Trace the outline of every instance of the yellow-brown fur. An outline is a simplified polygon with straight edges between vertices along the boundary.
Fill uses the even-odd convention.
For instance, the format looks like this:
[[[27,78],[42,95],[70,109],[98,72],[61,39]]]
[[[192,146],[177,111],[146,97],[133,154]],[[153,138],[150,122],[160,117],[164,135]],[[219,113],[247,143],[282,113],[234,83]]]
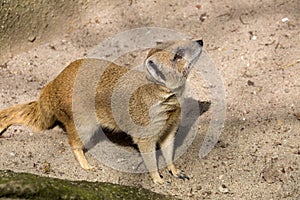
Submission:
[[[145,61],[145,68],[144,72],[133,70],[105,61],[97,59],[83,59],[75,61],[68,65],[54,80],[44,87],[39,96],[37,101],[5,109],[0,112],[0,133],[2,134],[10,125],[19,124],[28,126],[35,130],[45,130],[53,127],[57,121],[63,124],[66,130],[70,144],[75,156],[82,168],[87,169],[93,168],[88,164],[83,152],[84,142],[80,136],[81,131],[89,131],[92,135],[98,128],[105,128],[114,132],[125,131],[132,137],[133,141],[138,147],[141,153],[152,178],[155,183],[162,183],[163,181],[158,172],[156,164],[155,151],[157,143],[161,148],[166,161],[168,170],[176,177],[185,177],[175,167],[172,161],[174,136],[179,126],[181,107],[180,109],[181,96],[183,92],[186,78],[190,69],[190,62],[195,62],[200,55],[202,46],[202,41],[173,41],[158,45],[158,46],[150,51]],[[90,120],[90,111],[84,106],[83,110],[76,110],[73,104],[80,101],[84,103],[89,101],[95,103],[95,114],[97,121]],[[116,108],[119,116],[125,116],[129,113],[132,123],[148,131],[141,131],[129,123],[120,124],[115,118],[112,107]],[[137,87],[130,97],[128,113],[122,107],[122,95],[140,83],[145,83],[141,86]],[[97,78],[98,82],[95,89],[95,96],[84,93],[87,85],[92,76],[102,75]],[[74,92],[83,91],[83,95],[77,95],[78,100],[74,101]],[[103,69],[103,73],[98,74],[91,70],[89,70],[94,68]],[[74,89],[79,81],[79,90]],[[112,101],[114,94],[116,100]],[[148,125],[151,129],[145,129]]]

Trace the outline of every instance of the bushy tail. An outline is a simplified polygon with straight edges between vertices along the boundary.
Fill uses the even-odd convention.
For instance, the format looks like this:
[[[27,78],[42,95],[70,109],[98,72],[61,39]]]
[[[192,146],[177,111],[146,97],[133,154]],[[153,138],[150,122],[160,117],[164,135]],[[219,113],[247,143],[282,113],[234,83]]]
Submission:
[[[43,114],[37,101],[35,101],[25,104],[17,105],[0,111],[0,135],[4,133],[7,128],[12,125],[23,125],[28,126],[34,130],[37,131],[43,130],[47,129],[53,125],[54,121],[53,116],[45,116],[45,113]]]

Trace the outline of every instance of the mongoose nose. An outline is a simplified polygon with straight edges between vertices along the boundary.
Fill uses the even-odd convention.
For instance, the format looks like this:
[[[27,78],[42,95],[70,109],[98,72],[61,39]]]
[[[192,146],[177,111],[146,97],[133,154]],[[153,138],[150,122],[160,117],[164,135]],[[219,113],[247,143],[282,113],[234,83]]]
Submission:
[[[203,44],[203,41],[202,40],[198,40],[196,41],[202,48]]]

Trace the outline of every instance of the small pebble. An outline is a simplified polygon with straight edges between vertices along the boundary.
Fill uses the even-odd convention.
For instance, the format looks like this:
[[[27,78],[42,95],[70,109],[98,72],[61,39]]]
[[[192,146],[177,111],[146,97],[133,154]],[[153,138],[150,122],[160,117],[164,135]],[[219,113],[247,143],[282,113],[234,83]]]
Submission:
[[[218,189],[221,193],[226,194],[230,191],[229,190],[226,185],[222,184]]]
[[[284,23],[289,21],[289,20],[286,16],[284,19],[283,17],[281,21]]]
[[[51,166],[49,162],[45,161],[44,162],[43,171],[45,174],[49,174],[51,171]]]
[[[201,9],[202,5],[201,7],[201,4],[197,4],[194,6],[198,9]]]
[[[197,191],[202,190],[202,188],[199,184],[196,188],[196,190],[199,190]]]
[[[249,80],[247,82],[248,86],[254,86],[255,84],[253,81]]]
[[[28,36],[28,41],[33,43],[36,39],[36,36],[30,36],[29,38]]]

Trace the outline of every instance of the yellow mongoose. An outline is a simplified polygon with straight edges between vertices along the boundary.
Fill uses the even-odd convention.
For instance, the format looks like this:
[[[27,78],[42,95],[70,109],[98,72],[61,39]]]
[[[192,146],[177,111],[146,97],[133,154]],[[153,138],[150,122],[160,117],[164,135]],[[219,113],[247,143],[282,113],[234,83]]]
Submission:
[[[8,127],[14,124],[26,125],[35,130],[45,130],[51,128],[58,122],[62,124],[66,130],[69,142],[75,156],[82,168],[87,169],[93,168],[88,164],[83,151],[84,147],[84,143],[80,137],[80,131],[90,131],[91,136],[97,129],[102,128],[110,130],[114,133],[123,131],[130,135],[133,141],[138,147],[142,155],[145,164],[152,178],[155,183],[163,183],[163,180],[159,174],[155,155],[156,145],[160,146],[167,165],[168,170],[176,177],[185,178],[181,171],[176,169],[173,163],[173,158],[174,138],[180,122],[180,97],[184,91],[186,79],[192,66],[200,56],[203,44],[202,40],[192,41],[183,40],[179,41],[172,41],[159,44],[154,48],[150,50],[144,64],[144,71],[131,70],[103,60],[89,58],[77,60],[68,65],[57,77],[43,88],[37,100],[29,103],[12,107],[5,109],[0,112],[0,135],[3,134]],[[74,110],[73,100],[75,83],[81,69],[92,66],[104,70],[100,77],[95,90],[95,95],[91,97],[84,96],[84,101],[91,98],[94,103],[95,115],[97,119],[96,123],[90,122],[88,117],[82,117],[77,113],[79,117],[79,124],[84,128],[79,128],[75,125],[74,112],[78,111]],[[118,102],[112,102],[112,97],[117,84],[120,91],[114,99],[122,99],[122,94],[126,93],[129,87],[137,82],[141,82],[145,83],[132,93],[129,102],[128,109],[129,113],[125,113],[126,109],[120,108],[119,116],[129,115],[133,123],[141,127],[147,127],[146,131],[136,133],[137,129],[130,124],[124,125],[118,124],[120,120],[115,120],[112,107],[118,112]],[[90,70],[84,75],[88,81],[89,76],[95,76],[94,71]],[[135,75],[126,76],[129,71]]]

